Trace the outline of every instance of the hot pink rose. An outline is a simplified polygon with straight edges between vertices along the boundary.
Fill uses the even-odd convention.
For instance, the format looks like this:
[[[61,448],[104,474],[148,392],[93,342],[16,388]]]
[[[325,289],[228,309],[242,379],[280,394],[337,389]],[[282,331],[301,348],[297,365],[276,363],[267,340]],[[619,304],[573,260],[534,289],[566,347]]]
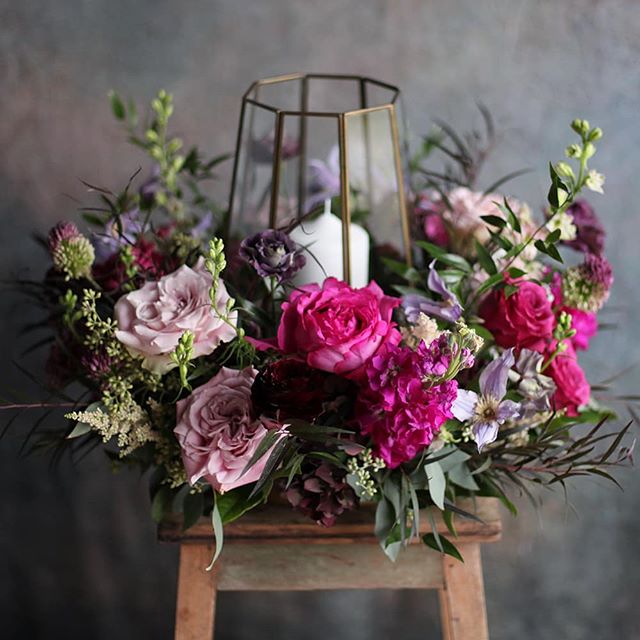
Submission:
[[[399,344],[401,337],[391,319],[393,310],[401,303],[399,299],[385,295],[373,280],[367,287],[356,289],[334,278],[327,278],[321,287],[316,284],[310,284],[292,293],[288,301],[282,304],[283,313],[277,335],[277,345],[284,353],[296,353],[305,358],[308,365],[315,368],[350,377],[357,377],[364,366],[384,343]]]
[[[164,373],[175,366],[170,357],[183,333],[188,330],[194,334],[193,348],[194,358],[211,353],[222,342],[231,340],[235,335],[235,329],[212,312],[209,296],[212,276],[204,270],[202,258],[193,269],[185,265],[157,281],[147,282],[143,287],[120,298],[115,305],[115,316],[118,326],[116,336],[132,353],[144,356],[143,367],[158,373]],[[216,305],[219,310],[224,310],[229,297],[223,282],[218,282]],[[235,324],[237,314],[233,313],[229,320]]]
[[[540,352],[544,351],[551,337],[556,323],[551,304],[543,287],[533,282],[520,280],[509,282],[518,288],[517,292],[507,297],[504,290],[494,291],[485,298],[479,310],[480,316],[484,319],[486,328],[492,333],[497,344],[504,348],[527,348],[531,350]]]
[[[553,404],[557,410],[565,409],[568,416],[578,416],[577,408],[589,402],[590,396],[590,387],[583,371],[577,361],[576,353],[571,345],[568,350],[556,356],[545,371],[553,380],[557,388],[553,398]]]
[[[267,432],[267,427],[274,423],[262,419],[254,420],[251,416],[251,388],[257,372],[250,367],[241,370],[224,368],[207,383],[197,388],[186,398],[177,402],[177,425],[174,431],[182,449],[182,459],[191,485],[202,477],[221,493],[258,480],[269,456],[268,452],[243,475],[243,471]]]

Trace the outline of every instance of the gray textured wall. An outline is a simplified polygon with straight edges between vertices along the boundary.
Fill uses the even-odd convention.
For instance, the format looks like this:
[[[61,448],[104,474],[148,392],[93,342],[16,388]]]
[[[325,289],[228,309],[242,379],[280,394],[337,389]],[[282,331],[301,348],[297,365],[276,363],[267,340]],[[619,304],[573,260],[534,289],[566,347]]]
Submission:
[[[56,219],[73,214],[75,204],[66,194],[83,197],[78,177],[114,187],[137,168],[140,158],[125,145],[106,108],[105,94],[110,87],[145,100],[162,86],[176,94],[178,131],[213,152],[231,149],[240,93],[253,78],[294,70],[351,71],[374,75],[403,87],[414,131],[423,131],[436,115],[463,129],[476,115],[476,99],[490,105],[507,135],[487,170],[488,178],[525,165],[539,168],[513,186],[534,206],[544,199],[546,159],[560,157],[570,119],[579,114],[602,126],[606,133],[596,165],[607,175],[607,198],[595,201],[608,229],[611,258],[617,271],[616,289],[607,319],[622,324],[620,331],[602,335],[585,361],[594,381],[639,360],[636,314],[640,306],[638,282],[639,181],[640,7],[634,0],[429,0],[327,0],[311,3],[276,0],[136,0],[60,0],[53,2],[0,0],[0,272],[39,274],[46,263],[27,236],[32,228],[44,232]],[[101,455],[92,455],[77,468],[50,471],[46,459],[16,457],[27,422],[22,420],[0,444],[0,612],[3,638],[109,638],[170,637],[175,593],[176,549],[157,545],[147,514],[146,483],[133,475],[112,476]],[[547,497],[539,517],[524,503],[520,520],[507,519],[505,540],[484,555],[489,614],[494,638],[626,639],[640,637],[640,612],[636,601],[640,586],[640,490],[634,472],[622,473],[626,493],[587,480],[571,496],[580,516],[574,517],[560,497]],[[225,594],[220,598],[219,638],[277,637],[282,638],[438,638],[437,606],[432,593]],[[20,323],[38,313],[6,292],[0,297],[1,383],[36,395],[38,390],[5,363],[10,355],[37,367],[38,358],[22,358],[15,337]],[[636,370],[621,379],[621,390],[637,390],[640,376]]]

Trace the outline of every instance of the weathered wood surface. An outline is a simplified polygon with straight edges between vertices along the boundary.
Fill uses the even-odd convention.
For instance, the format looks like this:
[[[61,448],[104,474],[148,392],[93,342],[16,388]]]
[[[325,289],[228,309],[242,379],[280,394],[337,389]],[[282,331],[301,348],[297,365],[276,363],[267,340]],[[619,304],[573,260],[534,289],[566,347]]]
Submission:
[[[485,640],[489,639],[480,549],[480,543],[461,543],[458,547],[464,559],[464,564],[448,556],[443,557],[442,562],[444,583],[439,593],[443,640]]]
[[[421,544],[413,544],[402,550],[396,563],[389,561],[376,543],[373,533],[375,505],[365,505],[358,511],[347,514],[332,528],[321,527],[284,505],[272,505],[253,511],[225,527],[225,547],[212,573],[205,570],[213,554],[213,535],[209,519],[202,519],[187,531],[182,531],[182,522],[176,519],[162,523],[157,531],[160,541],[181,542],[175,640],[200,640],[212,638],[217,591],[355,589],[439,589],[444,640],[488,640],[488,635],[480,552],[480,543],[497,541],[502,533],[497,499],[481,499],[459,505],[480,520],[455,516],[455,524],[458,535],[455,542],[465,559],[464,563],[430,550]],[[421,514],[421,532],[431,531],[427,512]],[[438,511],[434,509],[438,531],[448,533]]]
[[[214,548],[210,545],[201,545],[181,545],[176,608],[175,640],[207,640],[212,638],[215,619],[216,595],[218,587],[217,580],[217,568],[210,572],[205,570],[211,559]]]
[[[271,505],[251,511],[238,520],[225,526],[225,545],[247,542],[251,544],[274,542],[289,544],[303,541],[307,544],[340,544],[360,542],[377,542],[374,535],[374,520],[375,504],[365,504],[358,510],[344,514],[333,527],[322,527],[286,505]],[[500,537],[502,529],[497,498],[482,498],[474,501],[462,502],[460,506],[477,517],[481,521],[455,516],[454,521],[459,540],[487,542],[497,541]],[[158,530],[158,540],[169,542],[197,543],[210,542],[213,535],[210,519],[203,518],[187,531],[183,531],[181,520],[177,518],[160,524]],[[432,509],[439,532],[448,535],[448,531],[437,509]],[[421,513],[420,526],[422,534],[431,531],[427,513]]]
[[[335,590],[344,589],[417,589],[440,588],[444,582],[441,556],[415,544],[401,552],[396,562],[391,562],[377,545],[365,544],[344,545],[326,544],[271,544],[231,545],[225,548],[221,557],[218,575],[218,590],[241,591],[248,590],[275,591]]]

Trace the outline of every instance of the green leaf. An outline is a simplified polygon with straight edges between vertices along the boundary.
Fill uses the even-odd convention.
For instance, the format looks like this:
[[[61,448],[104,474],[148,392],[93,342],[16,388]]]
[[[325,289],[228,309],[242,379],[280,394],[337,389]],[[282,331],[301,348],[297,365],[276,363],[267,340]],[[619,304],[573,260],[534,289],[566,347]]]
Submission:
[[[471,491],[477,491],[479,488],[470,471],[466,464],[463,462],[449,471],[448,476],[450,481],[458,486]]]
[[[378,503],[376,510],[374,532],[381,544],[383,546],[393,527],[396,519],[393,507],[390,501],[383,497]]]
[[[454,445],[448,444],[441,449],[439,453],[443,456],[439,461],[440,466],[443,472],[446,473],[453,468],[467,461],[470,457],[469,455]],[[428,457],[426,460],[427,463],[431,462]]]
[[[163,520],[166,514],[171,513],[173,500],[175,496],[175,491],[166,485],[162,485],[153,498],[151,506],[151,516],[155,522],[159,522]]]
[[[442,548],[442,553],[449,555],[462,562],[464,562],[463,558],[458,550],[453,543],[452,543],[445,537],[440,534],[438,542],[433,533],[427,533],[422,538],[423,542],[429,547],[437,551],[440,551],[439,542]]]
[[[77,422],[73,429],[66,437],[66,439],[73,439],[84,435],[90,432],[92,428],[88,424],[81,422]]]
[[[490,254],[486,248],[479,242],[475,239],[475,245],[476,251],[478,258],[480,264],[483,268],[489,275],[493,275],[497,274],[498,270]]]
[[[437,507],[442,510],[444,509],[444,498],[446,486],[446,479],[440,463],[434,462],[425,464],[424,468],[428,478],[428,487],[431,498]]]
[[[275,444],[260,476],[248,497],[251,498],[259,492],[259,491],[265,484],[273,472],[278,466],[285,454],[289,444],[287,437],[281,437]]]
[[[257,496],[251,497],[252,485],[244,485],[244,486],[231,490],[222,494],[217,495],[216,500],[221,520],[224,525],[234,521],[259,504],[265,499],[261,496]]]
[[[282,435],[278,429],[272,429],[274,430],[269,430],[259,444],[243,470],[240,477],[241,477],[260,460]]]
[[[425,251],[434,258],[438,259],[447,253],[444,249],[436,245],[426,241],[421,240],[414,243]]]
[[[211,571],[222,550],[224,541],[224,534],[223,525],[218,506],[218,496],[216,492],[214,492],[214,503],[212,513],[212,524],[215,540],[215,550],[214,555],[210,564],[206,569],[207,571]]]
[[[112,112],[116,119],[120,120],[124,120],[126,116],[126,111],[123,103],[121,99],[117,93],[113,90],[108,93],[110,101]]]
[[[506,226],[507,222],[502,218],[498,216],[494,215],[486,215],[480,217],[489,225],[502,229]]]
[[[194,493],[188,492],[185,496],[182,507],[183,513],[183,530],[187,530],[197,522],[203,512],[204,504],[204,497],[202,492],[196,492]]]
[[[547,245],[557,243],[560,239],[561,235],[561,231],[560,229],[556,229],[550,233],[549,234],[546,238],[546,241]]]

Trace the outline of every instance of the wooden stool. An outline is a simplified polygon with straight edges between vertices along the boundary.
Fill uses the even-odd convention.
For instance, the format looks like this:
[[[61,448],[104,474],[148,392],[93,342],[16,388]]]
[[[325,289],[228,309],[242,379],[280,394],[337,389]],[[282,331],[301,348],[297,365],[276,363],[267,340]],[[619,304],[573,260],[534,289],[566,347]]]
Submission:
[[[455,543],[464,558],[464,563],[429,549],[419,542],[402,549],[395,564],[386,558],[373,536],[374,504],[342,516],[333,528],[321,527],[284,505],[272,505],[248,513],[239,520],[226,526],[224,550],[212,572],[205,572],[213,553],[213,535],[210,521],[204,518],[184,533],[178,520],[160,524],[158,536],[161,541],[181,542],[176,615],[175,640],[210,640],[213,636],[217,590],[242,591],[260,590],[271,591],[334,589],[438,589],[444,640],[488,640],[488,632],[480,551],[480,544],[497,541],[502,533],[497,500],[486,498],[462,505],[466,510],[475,513],[483,522],[456,517],[457,538]],[[424,531],[429,531],[426,512],[421,519]],[[437,514],[439,531],[446,535],[446,528]]]

